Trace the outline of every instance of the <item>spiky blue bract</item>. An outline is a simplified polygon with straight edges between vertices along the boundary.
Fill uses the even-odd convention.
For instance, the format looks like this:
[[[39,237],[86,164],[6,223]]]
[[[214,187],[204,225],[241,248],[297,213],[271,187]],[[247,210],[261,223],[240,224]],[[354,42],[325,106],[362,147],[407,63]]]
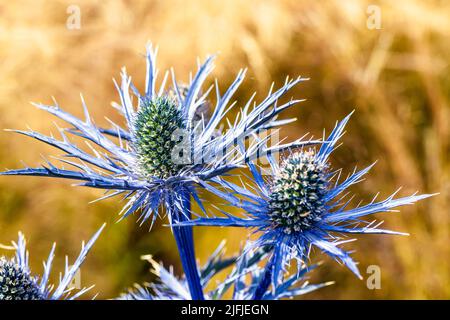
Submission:
[[[121,213],[123,218],[140,211],[139,220],[155,222],[161,205],[167,209],[169,222],[190,220],[190,198],[194,199],[203,209],[198,192],[198,186],[245,164],[247,160],[256,158],[268,151],[259,144],[252,143],[244,150],[237,146],[245,145],[249,138],[257,134],[258,130],[275,128],[294,119],[277,120],[279,113],[302,100],[292,100],[278,106],[278,100],[296,85],[306,79],[300,77],[292,80],[288,79],[278,90],[270,90],[268,94],[260,103],[255,103],[255,94],[244,104],[234,122],[226,118],[228,111],[234,107],[233,96],[244,79],[246,71],[241,70],[226,91],[222,94],[217,83],[209,88],[204,88],[205,80],[212,70],[214,57],[207,57],[187,86],[180,86],[172,70],[172,85],[166,89],[167,71],[157,91],[156,51],[149,44],[146,56],[147,61],[145,91],[140,94],[123,68],[121,85],[115,82],[121,104],[112,104],[125,118],[125,126],[111,122],[112,128],[99,128],[91,118],[83,98],[84,119],[80,119],[65,111],[54,101],[54,105],[34,104],[41,109],[70,124],[69,128],[59,130],[61,139],[31,131],[15,131],[62,150],[65,156],[59,160],[70,168],[58,167],[50,162],[41,168],[28,168],[5,171],[2,175],[22,175],[61,178],[80,181],[80,185],[107,190],[103,198],[121,195],[127,201]],[[175,230],[174,234],[180,251],[187,253],[180,255],[188,279],[192,279],[192,285],[197,297],[201,299],[197,270],[188,270],[195,267],[194,249],[191,230]],[[210,102],[207,98],[214,87],[216,92],[214,109],[209,119],[198,114],[198,110]],[[288,144],[271,146],[270,151],[283,150],[292,146],[302,146],[305,142],[298,140]],[[89,149],[78,147],[70,138],[70,134],[85,139]],[[229,125],[227,131],[220,131],[224,121]]]
[[[158,277],[158,282],[143,285],[135,284],[133,289],[131,289],[126,293],[121,295],[118,299],[123,300],[192,300],[186,277],[180,278],[174,275],[172,268],[166,269],[162,264],[155,261],[150,255],[141,257],[150,263],[152,267],[151,272]],[[232,265],[236,261],[236,257],[224,258],[224,248],[225,242],[223,241],[210,257],[204,266],[199,267],[199,271],[202,289],[206,289],[212,278],[221,271]],[[210,294],[206,294],[206,298],[210,298]]]
[[[81,266],[90,250],[104,228],[105,223],[92,237],[85,246],[84,242],[79,255],[73,264],[69,265],[67,257],[64,271],[60,275],[60,281],[57,285],[48,283],[49,281],[56,244],[53,244],[49,255],[47,259],[44,263],[44,270],[41,276],[32,274],[29,264],[29,254],[26,248],[26,240],[23,234],[19,231],[18,242],[12,242],[12,247],[2,246],[3,248],[12,249],[16,252],[14,257],[10,259],[3,256],[0,257],[0,300],[74,300],[94,287],[85,287],[72,294],[73,288],[70,287],[72,280]]]
[[[181,90],[172,71],[172,86],[166,89],[167,71],[157,92],[156,51],[149,45],[146,53],[147,67],[145,93],[139,93],[124,69],[121,74],[122,78],[121,86],[115,82],[120,98],[120,104],[112,104],[125,118],[125,127],[111,122],[112,128],[105,129],[97,126],[90,116],[83,97],[82,102],[85,118],[80,119],[65,111],[54,101],[54,105],[34,104],[37,108],[46,111],[69,124],[69,128],[58,128],[61,139],[31,131],[13,130],[18,133],[34,138],[61,150],[65,154],[59,160],[70,168],[58,167],[50,163],[40,168],[28,168],[5,171],[1,175],[18,175],[60,178],[80,181],[80,185],[107,190],[107,197],[121,195],[128,201],[121,214],[126,217],[141,209],[140,221],[150,220],[154,222],[158,214],[158,208],[161,204],[173,207],[173,200],[178,199],[177,195],[187,193],[198,200],[196,186],[199,181],[208,181],[233,169],[243,166],[248,159],[254,159],[265,152],[260,145],[253,145],[243,152],[236,145],[236,141],[244,141],[262,129],[269,129],[294,120],[277,120],[278,115],[287,108],[302,100],[291,100],[282,105],[277,104],[278,100],[297,84],[307,79],[299,78],[292,80],[287,79],[284,85],[276,91],[271,90],[261,103],[254,103],[255,94],[243,105],[235,121],[228,121],[226,114],[236,103],[231,103],[233,96],[244,79],[246,71],[242,69],[227,90],[221,95],[217,82],[215,86],[216,93],[214,111],[207,122],[203,115],[200,120],[196,111],[207,103],[212,87],[202,92],[205,80],[213,68],[214,57],[207,58],[189,84]],[[187,162],[176,167],[166,153],[174,146],[169,136],[180,127],[187,130]],[[299,140],[291,143],[272,146],[270,150],[275,151],[311,143]],[[77,146],[70,138],[71,134],[85,139],[91,152]],[[225,121],[230,127],[226,130],[220,130]]]
[[[234,280],[232,283],[233,287],[232,300],[254,300],[257,292],[261,287],[262,282],[264,282],[265,268],[262,267],[262,262],[270,258],[269,254],[272,250],[271,246],[255,247],[251,241],[244,248],[238,259],[235,267],[228,278]],[[307,274],[318,266],[318,264],[313,265],[301,265],[298,269],[296,273],[282,280],[276,291],[269,290],[269,286],[264,288],[258,297],[259,300],[278,300],[284,298],[295,298],[324,287],[333,284],[333,282],[328,282],[316,284],[311,284],[307,281],[308,277]],[[230,285],[225,280],[224,285],[219,286],[218,292],[220,293],[227,289]]]
[[[205,292],[205,298],[209,300],[217,300],[224,299],[227,292],[231,292],[231,298],[234,300],[252,300],[253,297],[264,270],[259,265],[267,256],[268,249],[264,248],[244,250],[242,255],[238,258],[236,257],[224,258],[224,242],[222,242],[208,260],[206,264],[199,268],[201,277],[201,282]],[[185,277],[179,278],[174,275],[172,268],[167,269],[161,264],[153,260],[151,256],[143,256],[144,259],[150,262],[153,268],[152,272],[157,276],[158,280],[154,283],[141,285],[137,284],[126,293],[123,294],[117,299],[122,300],[191,300],[192,298],[189,292],[187,282]],[[263,296],[264,300],[272,300],[284,298],[293,298],[310,292],[331,284],[332,282],[317,284],[309,284],[306,280],[306,273],[317,267],[317,265],[312,265],[307,268],[303,267],[300,271],[283,282],[276,292],[266,291]],[[213,290],[206,291],[213,277],[220,273],[233,264],[236,264],[223,281],[217,281]]]
[[[332,171],[328,160],[338,141],[344,133],[344,128],[351,115],[339,122],[318,150],[312,149],[292,151],[280,165],[269,155],[272,177],[266,180],[260,169],[250,162],[249,164],[255,183],[251,190],[222,180],[221,185],[226,187],[224,191],[222,187],[205,186],[209,190],[228,200],[232,204],[245,210],[242,217],[222,212],[227,217],[202,217],[191,221],[178,224],[180,227],[188,225],[219,226],[230,226],[252,228],[259,236],[255,243],[256,247],[270,246],[273,248],[270,261],[267,265],[266,275],[270,275],[274,290],[276,291],[291,260],[307,263],[312,246],[317,248],[344,264],[361,279],[356,263],[340,245],[351,240],[344,238],[345,234],[403,234],[379,228],[380,224],[363,218],[379,212],[393,211],[397,207],[411,204],[431,196],[430,194],[415,195],[394,199],[396,192],[384,200],[376,201],[350,209],[349,207],[351,200],[346,200],[349,187],[361,181],[373,165],[359,171],[355,171],[342,181],[339,181],[340,170]]]

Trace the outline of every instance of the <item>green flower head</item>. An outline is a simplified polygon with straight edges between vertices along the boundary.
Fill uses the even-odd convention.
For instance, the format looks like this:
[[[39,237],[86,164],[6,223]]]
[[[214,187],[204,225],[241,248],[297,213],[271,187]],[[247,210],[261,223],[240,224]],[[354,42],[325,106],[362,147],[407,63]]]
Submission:
[[[181,112],[175,102],[171,98],[165,97],[158,97],[157,99],[151,100],[143,100],[134,122],[135,138],[134,145],[137,155],[139,173],[145,177],[167,178],[176,174],[183,168],[183,165],[174,163],[172,153],[176,144],[181,142],[174,138],[174,133],[180,129],[184,129],[184,123]]]
[[[320,220],[321,215],[325,211],[323,198],[327,191],[328,184],[327,175],[327,164],[320,162],[313,151],[308,151],[304,152],[298,152],[293,154],[287,158],[273,182],[269,204],[269,215],[273,222],[278,227],[282,227],[284,232],[288,234],[295,232],[299,232],[311,226],[313,222]]]

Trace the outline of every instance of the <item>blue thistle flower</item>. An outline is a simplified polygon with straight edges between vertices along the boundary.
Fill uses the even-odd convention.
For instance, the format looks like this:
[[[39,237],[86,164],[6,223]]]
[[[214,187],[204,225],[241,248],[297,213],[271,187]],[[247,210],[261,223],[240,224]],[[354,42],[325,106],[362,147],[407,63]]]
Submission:
[[[242,152],[236,146],[263,129],[270,129],[290,122],[296,119],[276,120],[280,112],[303,100],[291,100],[281,105],[276,102],[293,87],[306,79],[300,77],[293,80],[287,79],[281,88],[273,92],[272,88],[265,99],[259,104],[254,103],[254,94],[243,107],[234,123],[228,122],[230,129],[222,133],[219,126],[226,118],[226,114],[235,104],[229,102],[244,79],[246,71],[242,69],[222,96],[216,82],[215,108],[208,122],[198,111],[208,103],[207,98],[213,86],[202,93],[202,87],[208,75],[213,69],[213,57],[208,57],[187,86],[179,86],[172,71],[172,88],[166,89],[168,71],[164,76],[160,88],[156,90],[157,71],[155,66],[156,52],[148,45],[146,57],[147,64],[145,90],[144,94],[139,93],[124,69],[121,74],[122,80],[120,85],[115,82],[121,103],[112,105],[125,117],[126,127],[111,122],[113,128],[103,128],[96,126],[89,114],[87,106],[81,96],[85,119],[81,120],[61,109],[55,100],[53,105],[33,104],[38,108],[44,110],[68,123],[72,127],[68,129],[59,129],[61,140],[32,131],[13,130],[18,133],[31,137],[62,150],[66,156],[59,160],[71,168],[58,167],[51,163],[40,168],[28,168],[5,171],[2,175],[20,175],[61,178],[80,181],[80,185],[107,190],[107,194],[100,199],[121,195],[127,202],[121,213],[122,219],[140,210],[139,220],[154,223],[161,205],[165,208],[170,222],[187,220],[191,218],[190,202],[192,197],[203,209],[197,190],[199,184],[209,182],[235,168],[243,166],[248,159],[254,159],[268,151],[255,143]],[[180,254],[181,261],[195,299],[203,299],[195,259],[191,229],[173,230]],[[68,133],[85,139],[92,152],[85,151],[70,140]],[[271,151],[281,151],[293,146],[300,146],[305,143],[299,140],[288,144],[271,147]]]
[[[225,212],[226,217],[204,217],[176,224],[178,226],[230,226],[251,228],[260,235],[254,246],[272,246],[271,260],[266,264],[265,280],[255,295],[256,300],[261,298],[269,285],[273,283],[273,290],[277,290],[287,265],[293,259],[302,262],[307,261],[312,247],[315,247],[347,266],[355,274],[361,278],[356,264],[347,251],[338,246],[349,241],[342,238],[346,234],[405,234],[378,228],[381,224],[374,221],[368,221],[363,218],[376,213],[391,211],[395,208],[433,196],[431,194],[413,195],[395,199],[396,192],[384,200],[378,201],[374,200],[368,204],[349,209],[350,200],[345,200],[347,188],[361,181],[373,165],[349,175],[344,181],[338,182],[341,170],[333,171],[328,160],[338,141],[342,136],[350,115],[338,123],[328,138],[323,142],[318,150],[301,148],[300,150],[291,152],[280,166],[271,155],[268,155],[272,175],[272,179],[265,179],[262,172],[252,163],[248,163],[255,183],[254,191],[222,180],[221,184],[226,187],[224,191],[211,185],[204,185],[207,189],[227,200],[232,204],[245,210],[244,217],[235,216]]]
[[[69,266],[67,258],[65,269],[58,285],[49,284],[49,280],[56,244],[53,244],[52,248],[46,262],[44,262],[44,273],[40,277],[32,274],[28,262],[29,254],[26,248],[26,240],[23,234],[19,231],[18,242],[12,242],[12,246],[0,246],[0,248],[8,249],[12,249],[16,251],[15,255],[11,260],[1,255],[0,260],[0,300],[56,300],[63,299],[72,300],[77,298],[93,288],[93,286],[81,288],[78,292],[71,294],[72,288],[69,287],[78,270],[85,259],[87,254],[104,228],[105,223],[84,246],[84,242],[81,251],[73,265]]]

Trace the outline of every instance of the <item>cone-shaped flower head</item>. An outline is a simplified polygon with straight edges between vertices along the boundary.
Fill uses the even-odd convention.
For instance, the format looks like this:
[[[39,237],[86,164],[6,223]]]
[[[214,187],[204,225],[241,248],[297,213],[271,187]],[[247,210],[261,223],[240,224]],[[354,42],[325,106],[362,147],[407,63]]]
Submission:
[[[165,74],[157,90],[156,50],[148,45],[146,57],[147,62],[145,92],[141,94],[132,83],[131,79],[123,68],[121,85],[115,82],[120,98],[120,104],[112,104],[124,117],[124,125],[111,122],[112,128],[99,128],[91,118],[84,100],[82,98],[85,120],[80,119],[61,109],[56,102],[51,106],[40,104],[35,105],[68,123],[70,128],[60,129],[61,139],[31,131],[15,131],[58,148],[64,152],[64,157],[59,159],[70,168],[58,167],[51,163],[41,168],[28,168],[6,171],[2,175],[24,175],[63,178],[81,181],[80,185],[107,190],[105,198],[121,194],[127,202],[122,212],[123,218],[140,210],[142,223],[150,218],[153,224],[158,214],[158,209],[161,204],[167,209],[171,220],[183,200],[192,196],[201,205],[197,192],[198,186],[245,164],[246,159],[255,159],[267,151],[257,143],[245,144],[249,137],[253,137],[260,130],[269,130],[294,120],[277,120],[280,112],[303,100],[291,100],[279,106],[278,101],[296,84],[307,79],[300,78],[288,80],[277,90],[271,90],[261,103],[254,103],[255,94],[242,105],[234,122],[226,118],[228,111],[234,107],[233,96],[244,79],[246,71],[242,69],[225,92],[221,93],[217,82],[209,88],[204,88],[204,84],[213,67],[214,57],[208,57],[187,85],[180,85],[172,71],[172,85],[166,85],[170,73]],[[90,150],[79,147],[69,138],[71,134],[85,139]],[[304,142],[299,140],[289,144],[271,146],[272,151],[283,150],[291,146],[302,146]],[[206,107],[212,106],[211,100],[216,101],[210,116],[202,113]],[[216,97],[209,99],[209,95],[215,86]],[[241,142],[249,147],[244,150],[236,146]],[[268,133],[269,138],[275,130]],[[222,130],[224,124],[229,126]]]
[[[316,247],[344,264],[359,277],[361,277],[356,264],[349,254],[338,246],[351,240],[344,240],[343,234],[372,234],[376,233],[387,234],[403,234],[379,228],[380,224],[363,218],[378,212],[392,211],[397,207],[410,204],[431,196],[430,194],[415,195],[394,199],[395,193],[386,199],[378,202],[374,199],[371,203],[348,209],[352,198],[346,199],[349,193],[346,189],[362,180],[372,166],[353,173],[340,182],[341,170],[333,170],[328,160],[342,134],[350,115],[338,124],[318,150],[303,148],[291,152],[279,165],[272,156],[268,155],[271,174],[266,177],[256,165],[248,163],[256,186],[249,188],[243,188],[230,182],[222,181],[222,187],[207,186],[208,189],[238,207],[244,209],[244,217],[232,215],[226,212],[222,212],[226,217],[199,218],[188,222],[179,223],[178,226],[195,225],[218,226],[234,226],[252,228],[260,236],[255,242],[255,246],[272,246],[272,261],[268,264],[275,290],[289,262],[293,259],[306,264],[312,246]]]
[[[181,112],[178,108],[175,101],[168,97],[162,97],[154,100],[145,99],[137,113],[134,122],[134,130],[135,134],[133,144],[136,151],[138,166],[141,175],[149,178],[154,177],[164,179],[178,174],[183,167],[183,164],[176,164],[173,159],[172,152],[179,142],[172,137],[179,130],[186,129]]]
[[[0,260],[0,300],[42,300],[43,298],[36,278],[32,276],[28,270],[14,262],[1,257]]]
[[[3,256],[0,257],[0,300],[52,300],[67,299],[72,300],[77,298],[82,295],[93,287],[82,288],[72,295],[73,288],[70,287],[72,280],[76,275],[87,254],[93,245],[103,229],[105,225],[103,225],[85,245],[83,243],[81,252],[73,264],[69,266],[67,258],[64,271],[61,275],[60,281],[58,285],[53,285],[49,284],[49,280],[56,244],[53,245],[47,260],[44,264],[44,271],[42,277],[32,274],[28,261],[29,254],[26,248],[26,241],[24,236],[20,231],[17,243],[12,241],[12,246],[0,246],[2,248],[15,250],[16,254],[13,258],[9,259]]]
[[[297,152],[289,156],[284,162],[278,174],[274,179],[271,189],[268,214],[273,223],[275,228],[282,228],[284,233],[289,234],[301,231],[311,227],[316,221],[320,221],[321,217],[326,211],[324,199],[327,192],[329,183],[328,179],[327,164],[321,163],[315,156],[314,151],[310,150],[305,152]]]

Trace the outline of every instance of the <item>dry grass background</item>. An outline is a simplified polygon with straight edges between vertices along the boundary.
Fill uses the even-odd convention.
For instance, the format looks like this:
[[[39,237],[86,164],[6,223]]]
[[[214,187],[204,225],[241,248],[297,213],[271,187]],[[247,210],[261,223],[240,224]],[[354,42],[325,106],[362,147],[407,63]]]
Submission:
[[[29,101],[48,102],[53,94],[63,108],[80,115],[79,92],[83,93],[95,118],[101,123],[104,116],[119,119],[108,103],[118,99],[110,79],[118,76],[121,67],[125,65],[141,88],[144,76],[142,53],[146,42],[150,40],[160,45],[159,68],[173,67],[186,79],[198,56],[203,58],[209,53],[219,53],[215,75],[228,84],[240,67],[249,66],[249,76],[240,93],[243,98],[254,90],[264,92],[273,80],[280,85],[286,75],[311,77],[311,81],[298,87],[295,95],[309,100],[287,115],[298,116],[299,121],[282,132],[292,139],[308,131],[320,136],[322,128],[331,129],[335,121],[357,108],[343,142],[334,159],[335,164],[351,171],[355,165],[365,166],[378,159],[370,178],[354,190],[365,200],[378,190],[383,197],[401,185],[403,196],[418,189],[422,192],[442,192],[439,196],[413,207],[404,208],[401,214],[379,214],[389,227],[412,233],[409,237],[365,237],[353,245],[358,249],[354,255],[363,271],[371,264],[380,265],[382,273],[382,289],[370,291],[346,269],[328,262],[314,275],[313,280],[337,280],[336,285],[307,296],[314,298],[450,298],[449,150],[450,54],[450,1],[438,1],[206,1],[18,1],[0,2],[0,128],[31,128],[47,133],[54,128],[51,117],[31,107]],[[2,177],[0,181],[0,242],[4,243],[15,238],[17,230],[24,230],[30,241],[32,265],[37,271],[53,240],[58,241],[59,265],[63,263],[64,254],[75,255],[82,239],[87,239],[103,221],[109,222],[109,227],[103,234],[82,269],[83,284],[96,283],[101,297],[113,297],[136,281],[149,280],[146,264],[139,259],[141,254],[151,253],[168,264],[179,265],[174,243],[168,229],[160,228],[148,234],[146,227],[138,229],[132,218],[115,225],[121,204],[112,200],[90,205],[89,201],[100,195],[99,191],[70,187],[66,182],[34,178]],[[56,154],[53,150],[19,136],[0,132],[0,167],[20,167],[20,160],[35,166],[41,161],[40,154]],[[201,229],[196,231],[197,249],[202,262],[223,237],[229,238],[229,252],[237,250],[245,234],[236,230]],[[366,26],[368,4],[379,4],[382,14],[382,30],[369,30]],[[71,3],[81,7],[81,30],[66,29],[67,8]],[[323,255],[315,254],[313,260],[324,259]]]

